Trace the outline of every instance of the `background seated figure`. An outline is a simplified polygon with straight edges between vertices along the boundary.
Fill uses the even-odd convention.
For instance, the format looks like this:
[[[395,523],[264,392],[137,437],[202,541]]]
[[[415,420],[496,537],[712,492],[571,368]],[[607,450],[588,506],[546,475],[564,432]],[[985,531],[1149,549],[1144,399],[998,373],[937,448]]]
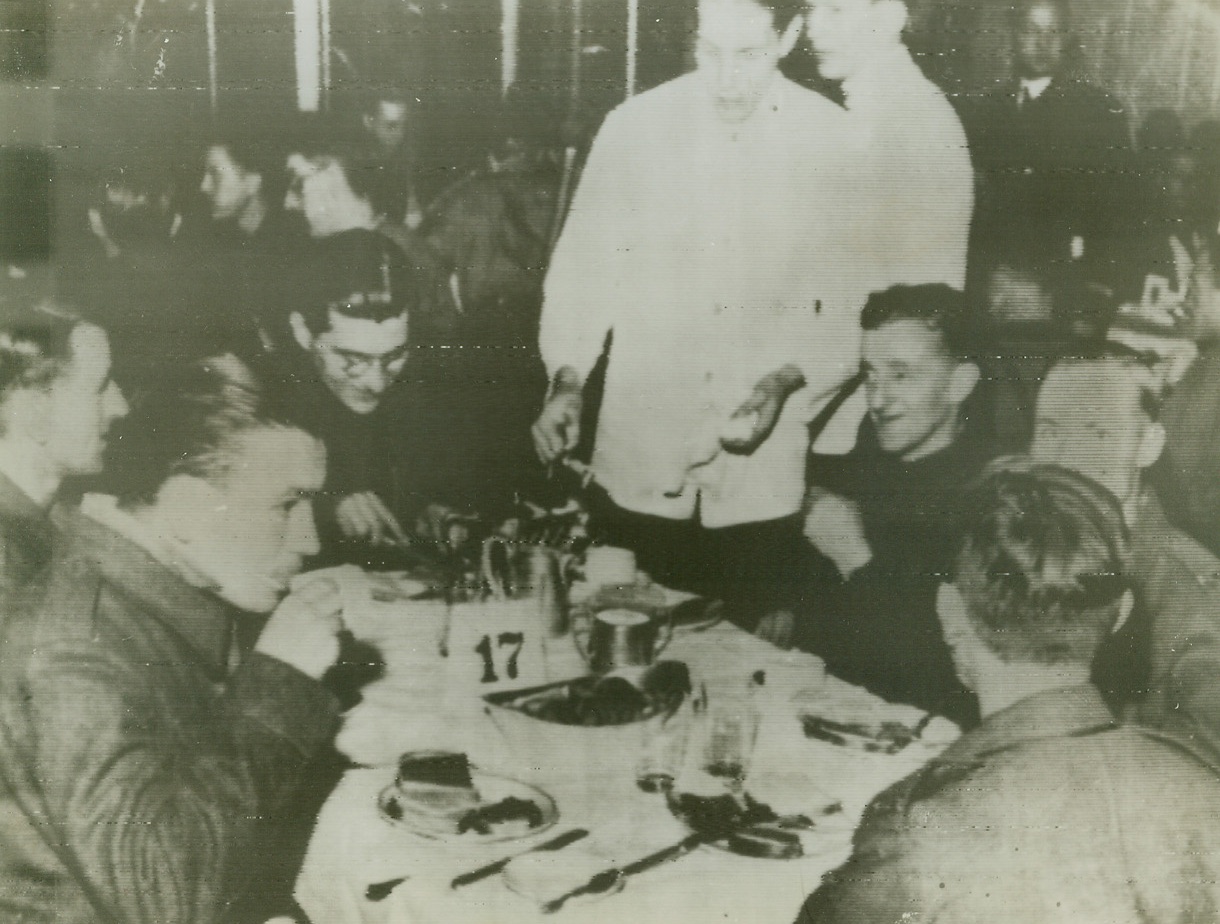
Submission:
[[[44,596],[36,608],[9,623],[0,654],[0,772],[4,783],[0,830],[0,912],[5,919],[53,922],[117,921],[198,924],[243,918],[238,909],[262,898],[261,859],[276,857],[277,847],[255,844],[311,756],[329,740],[337,725],[337,704],[318,681],[337,655],[341,600],[333,582],[319,578],[288,587],[304,560],[319,548],[308,499],[323,486],[326,453],[318,441],[268,410],[247,370],[230,356],[185,369],[132,412],[109,458],[116,496],[88,495],[79,513],[66,518]],[[271,614],[251,652],[235,644],[237,623]]]
[[[807,608],[797,628],[796,644],[822,656],[833,673],[888,698],[943,712],[961,724],[976,720],[974,702],[957,679],[934,610],[937,575],[944,573],[951,555],[951,528],[960,489],[987,461],[990,449],[969,409],[979,376],[963,294],[945,285],[897,286],[869,298],[862,315],[864,383],[869,409],[854,449],[845,456],[813,456],[804,532],[814,549],[836,566],[812,569],[823,578],[812,582],[806,592]]]
[[[1044,924],[1113,921],[1203,921],[1220,906],[1220,829],[1213,823],[1220,809],[1220,778],[1186,748],[1115,720],[1088,679],[1094,651],[1120,619],[1129,601],[1122,576],[1129,549],[1120,505],[1103,488],[1072,472],[1052,466],[997,466],[966,497],[962,537],[950,580],[938,593],[938,611],[959,672],[977,693],[985,721],[924,767],[872,800],[857,831],[851,860],[826,876],[800,912],[800,924],[920,921],[968,924],[987,920]]]

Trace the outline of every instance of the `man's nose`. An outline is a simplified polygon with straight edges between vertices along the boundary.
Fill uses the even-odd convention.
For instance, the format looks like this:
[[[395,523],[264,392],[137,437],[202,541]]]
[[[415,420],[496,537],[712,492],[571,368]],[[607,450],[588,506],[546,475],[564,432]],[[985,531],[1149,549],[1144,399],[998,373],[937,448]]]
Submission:
[[[383,393],[388,387],[392,379],[381,362],[374,362],[364,374],[362,379],[366,387],[371,391],[377,394]]]
[[[885,384],[879,383],[866,388],[868,408],[871,412],[879,413],[887,409],[891,402],[892,398],[890,389]]]
[[[130,410],[129,405],[122,390],[117,384],[112,382],[109,387],[108,400],[107,398],[108,408],[107,409],[110,420],[116,420],[126,416]]]

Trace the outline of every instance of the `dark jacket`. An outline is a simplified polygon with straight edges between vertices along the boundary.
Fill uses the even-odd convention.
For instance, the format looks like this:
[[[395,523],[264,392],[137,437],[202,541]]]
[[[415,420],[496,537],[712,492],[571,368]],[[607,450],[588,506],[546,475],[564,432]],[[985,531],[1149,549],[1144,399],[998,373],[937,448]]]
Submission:
[[[943,713],[960,724],[970,725],[978,720],[974,698],[959,682],[936,615],[936,592],[941,579],[949,571],[955,549],[953,517],[961,490],[981,470],[991,455],[988,443],[967,430],[946,449],[910,463],[879,449],[869,420],[864,420],[854,449],[844,457],[812,457],[809,481],[858,504],[866,538],[873,553],[872,560],[844,582],[829,582],[816,589],[801,645],[824,658],[831,672],[893,701],[906,702]]]
[[[78,513],[67,519],[63,547],[55,551],[45,597],[36,611],[10,622],[0,657],[0,733],[4,790],[0,806],[0,919],[27,922],[128,922],[200,924],[222,920],[257,866],[249,848],[261,824],[309,758],[331,737],[337,721],[333,699],[320,685],[278,660],[255,652],[230,673],[234,611],[208,593],[187,584],[132,543]]]
[[[1220,778],[1180,745],[1156,735],[1116,725],[1094,687],[1082,686],[1038,693],[992,716],[933,761],[873,800],[856,832],[851,860],[826,876],[800,912],[799,924],[900,924],[974,924],[984,921],[1024,924],[1202,924],[1220,917]]]
[[[1017,85],[985,98],[966,121],[980,192],[975,219],[975,258],[989,266],[997,263],[1048,268],[1071,260],[1071,237],[1078,236],[1085,240],[1085,260],[1103,275],[1109,268],[1106,259],[1121,236],[1118,221],[1133,195],[1129,134],[1122,104],[1105,91],[1082,80],[1059,75],[1038,98],[1019,105]]]
[[[14,615],[23,605],[24,596],[34,591],[50,562],[51,556],[53,529],[48,513],[33,502],[28,495],[4,476],[0,474],[0,622]]]
[[[1220,560],[1193,540],[1169,524],[1155,495],[1148,491],[1142,499],[1132,531],[1132,568],[1135,602],[1127,622],[1102,645],[1095,660],[1093,679],[1113,709],[1127,718],[1191,741],[1197,749],[1210,755],[1220,767]]]

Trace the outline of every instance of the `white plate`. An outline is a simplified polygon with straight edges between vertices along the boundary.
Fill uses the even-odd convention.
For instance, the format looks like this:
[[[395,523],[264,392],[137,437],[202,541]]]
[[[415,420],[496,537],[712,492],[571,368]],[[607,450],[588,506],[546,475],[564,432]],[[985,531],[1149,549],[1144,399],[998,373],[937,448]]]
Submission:
[[[379,812],[386,822],[419,837],[448,843],[481,844],[508,841],[539,834],[554,826],[560,816],[553,797],[536,787],[501,775],[470,768],[472,781],[481,798],[480,807],[485,807],[510,797],[520,798],[534,803],[541,811],[542,823],[530,829],[523,820],[516,820],[493,826],[489,834],[482,834],[472,831],[457,833],[456,826],[459,815],[450,816],[413,811],[410,802],[403,797],[394,784],[384,788],[378,799]]]

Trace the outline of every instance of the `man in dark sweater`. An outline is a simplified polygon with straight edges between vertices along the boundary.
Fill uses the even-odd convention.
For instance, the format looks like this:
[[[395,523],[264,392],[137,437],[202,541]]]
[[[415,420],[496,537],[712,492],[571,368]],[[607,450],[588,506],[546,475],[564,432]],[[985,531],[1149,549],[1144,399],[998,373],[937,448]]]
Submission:
[[[383,557],[376,549],[407,542],[418,521],[429,538],[439,538],[434,528],[454,510],[476,507],[479,497],[468,481],[463,447],[468,444],[464,396],[445,375],[437,351],[415,350],[414,310],[419,298],[416,276],[395,244],[376,232],[354,229],[321,240],[312,291],[302,294],[304,307],[289,314],[293,348],[269,355],[264,375],[273,381],[294,421],[320,438],[327,448],[328,471],[325,486],[315,505],[322,544],[321,563],[355,562],[367,565]]]
[[[864,376],[869,409],[854,449],[846,457],[812,457],[805,534],[819,554],[833,563],[810,588],[809,610],[798,629],[797,644],[822,656],[833,673],[883,696],[941,712],[960,723],[976,720],[976,705],[958,681],[936,618],[935,593],[952,551],[952,515],[957,494],[989,457],[989,447],[972,426],[966,408],[980,376],[966,332],[966,304],[960,291],[941,284],[895,287],[870,297],[862,315]]]

